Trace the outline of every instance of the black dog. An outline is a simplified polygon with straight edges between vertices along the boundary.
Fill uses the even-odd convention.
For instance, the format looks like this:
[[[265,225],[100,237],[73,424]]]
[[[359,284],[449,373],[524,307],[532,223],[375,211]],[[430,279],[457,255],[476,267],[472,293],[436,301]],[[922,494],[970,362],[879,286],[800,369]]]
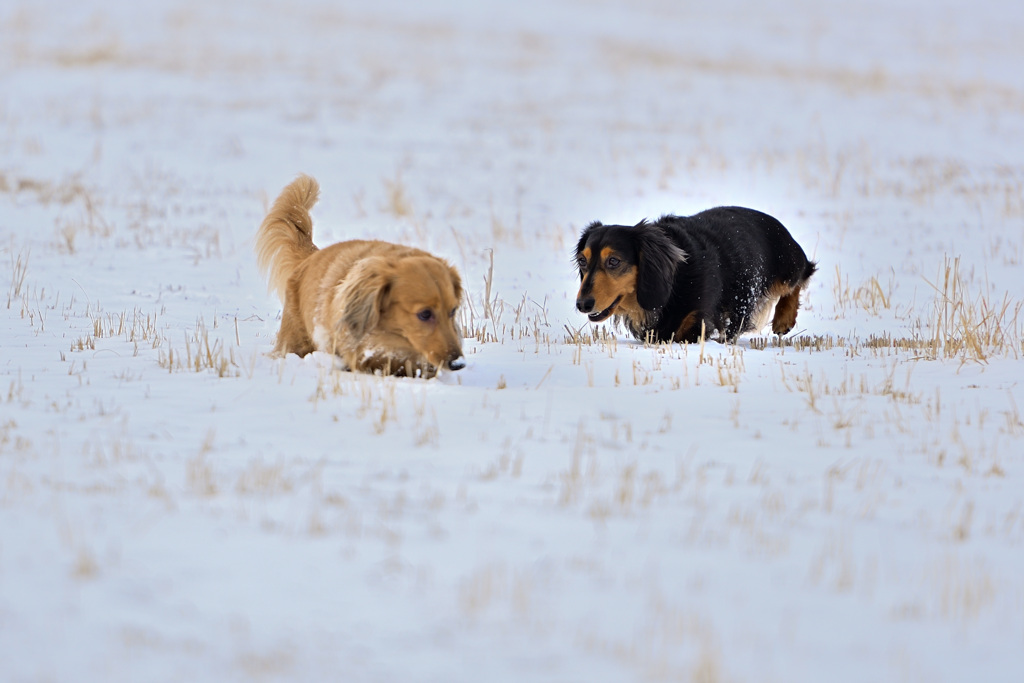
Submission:
[[[576,260],[582,282],[575,305],[595,323],[615,315],[638,340],[692,342],[716,332],[732,343],[744,332],[760,330],[773,302],[777,301],[771,329],[779,336],[788,333],[795,325],[800,292],[817,268],[778,220],[759,211],[737,207],[722,207],[708,210],[689,217],[664,216],[652,224],[645,220],[634,226],[604,225],[596,221],[584,229],[576,249]]]

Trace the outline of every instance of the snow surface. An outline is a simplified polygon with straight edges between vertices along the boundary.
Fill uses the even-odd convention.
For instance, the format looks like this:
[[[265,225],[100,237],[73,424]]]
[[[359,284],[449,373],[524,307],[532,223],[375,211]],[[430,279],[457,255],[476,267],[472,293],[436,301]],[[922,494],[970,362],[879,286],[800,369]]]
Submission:
[[[7,681],[905,681],[1024,681],[1024,315],[1020,315],[1024,252],[1024,3],[904,0],[685,3],[666,0],[431,1],[82,2],[7,0],[0,9],[0,680]],[[571,248],[583,225],[695,211],[724,203],[751,206],[776,215],[819,263],[791,345],[746,336],[738,345],[645,347],[576,313]],[[467,369],[429,381],[339,373],[327,357],[269,359],[281,309],[257,275],[251,240],[269,201],[300,171],[323,184],[314,238],[321,245],[356,236],[403,241],[448,257],[464,274]]]

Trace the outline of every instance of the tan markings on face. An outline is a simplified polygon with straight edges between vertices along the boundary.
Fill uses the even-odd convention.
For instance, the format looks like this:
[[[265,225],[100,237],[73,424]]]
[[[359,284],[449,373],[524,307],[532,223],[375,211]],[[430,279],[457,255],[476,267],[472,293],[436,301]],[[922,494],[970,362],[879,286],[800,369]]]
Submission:
[[[646,313],[637,300],[634,283],[634,291],[624,295],[622,299],[616,308],[616,313],[627,317],[639,324],[641,324],[646,318]]]
[[[416,352],[432,365],[441,367],[448,361],[461,356],[461,334],[452,313],[459,305],[457,283],[453,278],[451,269],[436,259],[425,257],[403,259],[397,266],[398,274],[393,285],[386,308],[382,313],[382,324],[391,334],[399,336]],[[426,311],[432,312],[428,320],[419,319],[419,315]]]
[[[602,265],[604,264],[612,253],[612,247],[603,247],[600,252]]]
[[[584,266],[583,270],[584,274],[581,283],[580,287],[577,294],[577,300],[582,295],[583,289],[587,282],[587,277],[585,273],[586,269]],[[585,247],[581,253],[586,260],[589,265],[589,263],[591,258],[592,252],[590,247]]]
[[[636,278],[636,269],[631,269],[627,272],[614,276],[602,269],[595,271],[591,277],[592,285],[592,291],[595,301],[594,311],[602,311],[609,307],[620,297],[619,306],[630,296],[635,300]]]

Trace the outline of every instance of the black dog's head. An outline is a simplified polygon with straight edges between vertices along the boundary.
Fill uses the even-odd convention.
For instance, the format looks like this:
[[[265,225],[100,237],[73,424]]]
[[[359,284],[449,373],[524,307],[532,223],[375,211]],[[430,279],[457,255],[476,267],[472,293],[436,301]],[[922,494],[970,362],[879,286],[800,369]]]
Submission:
[[[575,306],[593,322],[603,321],[618,311],[626,314],[639,308],[648,311],[659,309],[666,304],[671,293],[676,268],[686,257],[659,225],[642,221],[635,226],[604,225],[596,221],[585,228],[577,245],[575,259],[582,280]]]

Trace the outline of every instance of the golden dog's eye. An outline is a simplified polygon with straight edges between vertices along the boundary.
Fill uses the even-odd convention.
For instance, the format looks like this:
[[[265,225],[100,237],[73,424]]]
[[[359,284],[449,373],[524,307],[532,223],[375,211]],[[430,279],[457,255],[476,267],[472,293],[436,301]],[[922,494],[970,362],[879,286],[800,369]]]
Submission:
[[[617,268],[620,264],[620,260],[613,256],[607,259],[606,264],[608,268]]]
[[[433,311],[430,309],[422,309],[417,315],[418,319],[424,322],[429,322],[433,317]]]
[[[457,310],[457,307],[452,309],[449,316],[450,318],[454,318],[456,314]]]

